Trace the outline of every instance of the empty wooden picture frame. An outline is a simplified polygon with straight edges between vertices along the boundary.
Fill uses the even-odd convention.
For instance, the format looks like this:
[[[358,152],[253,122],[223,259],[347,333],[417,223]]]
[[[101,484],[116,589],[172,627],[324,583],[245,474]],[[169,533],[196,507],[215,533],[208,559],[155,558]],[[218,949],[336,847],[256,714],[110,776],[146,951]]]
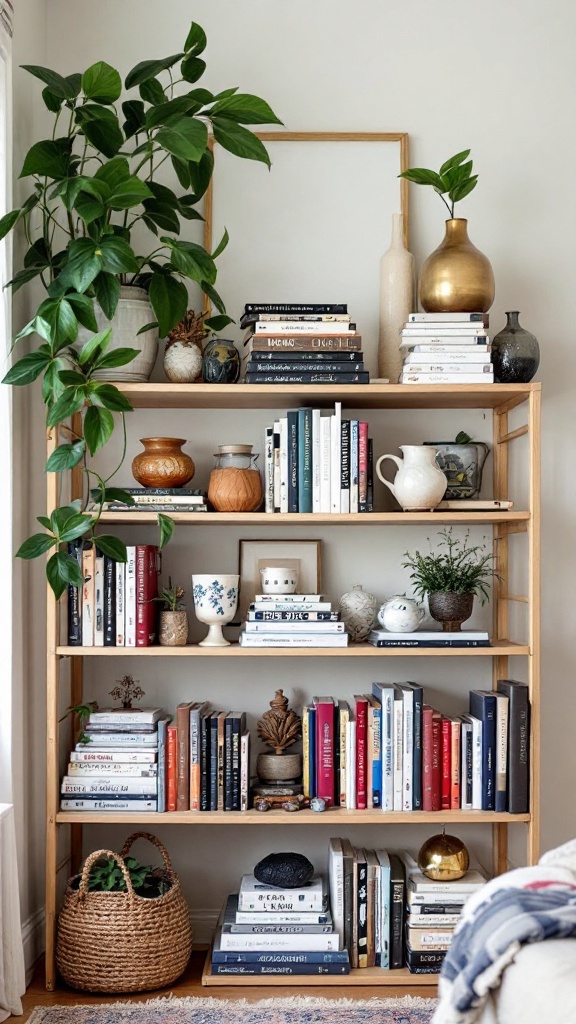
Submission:
[[[273,167],[234,157],[220,146],[214,145],[214,173],[206,199],[205,247],[212,252],[227,228],[231,240],[217,261],[218,272],[216,287],[230,316],[238,322],[246,303],[308,303],[345,302],[361,336],[368,369],[375,375],[379,327],[379,267],[381,255],[390,247],[393,214],[403,212],[406,238],[408,231],[407,182],[397,176],[408,166],[408,134],[400,133],[270,132],[256,133],[267,147]],[[235,323],[223,333],[240,344],[243,332]]]
[[[239,544],[239,569],[240,579],[239,612],[237,619],[245,622],[249,605],[254,599],[255,594],[260,593],[260,569],[271,566],[285,566],[298,569],[297,592],[305,594],[319,594],[321,587],[321,540],[284,539],[280,540],[250,540],[240,539]]]

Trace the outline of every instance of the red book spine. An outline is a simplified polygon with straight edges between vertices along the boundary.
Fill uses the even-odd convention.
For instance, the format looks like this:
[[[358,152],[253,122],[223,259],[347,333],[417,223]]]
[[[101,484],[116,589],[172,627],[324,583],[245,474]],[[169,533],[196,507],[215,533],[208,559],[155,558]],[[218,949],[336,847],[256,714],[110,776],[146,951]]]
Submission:
[[[451,720],[451,775],[450,798],[450,809],[459,809],[461,796],[460,773],[460,737],[461,735],[460,722],[456,720]]]
[[[451,723],[449,719],[442,717],[441,730],[441,810],[450,809],[451,773]]]
[[[166,807],[167,811],[176,811],[177,799],[177,731],[175,725],[168,725],[167,730],[166,753]]]
[[[367,715],[368,702],[366,697],[355,697],[356,705],[356,806],[358,810],[367,809]]]
[[[440,712],[434,710],[432,718],[432,810],[437,811],[441,810],[442,747],[442,717]]]
[[[432,792],[433,736],[433,708],[429,705],[423,705],[422,712],[422,807],[424,811],[433,811]]]
[[[158,594],[158,548],[154,545],[136,545],[136,647],[152,646],[156,639],[158,611],[158,606],[154,599]]]
[[[359,421],[358,471],[359,491],[358,490],[359,511],[367,511],[368,487],[368,421]]]
[[[335,799],[335,778],[334,719],[335,707],[333,701],[315,701],[316,713],[316,746],[317,750],[316,767],[316,790],[317,796],[325,800],[327,805],[334,805]]]

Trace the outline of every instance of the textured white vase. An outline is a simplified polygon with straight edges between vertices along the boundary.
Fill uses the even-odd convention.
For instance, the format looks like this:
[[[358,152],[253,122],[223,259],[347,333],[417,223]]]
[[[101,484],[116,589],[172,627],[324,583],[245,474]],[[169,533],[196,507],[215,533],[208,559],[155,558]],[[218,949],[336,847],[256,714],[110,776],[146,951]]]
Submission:
[[[340,618],[345,624],[345,628],[350,637],[351,642],[362,642],[367,638],[374,624],[378,605],[377,598],[373,595],[363,591],[362,585],[354,585],[351,591],[346,593],[340,598],[339,605]]]
[[[393,214],[391,246],[380,259],[380,310],[378,356],[378,377],[389,379],[391,383],[397,383],[402,369],[403,357],[399,348],[401,328],[414,308],[414,256],[404,247],[403,214]]]
[[[145,290],[139,287],[122,286],[116,311],[110,322],[96,301],[94,309],[99,332],[111,327],[112,333],[107,352],[120,348],[139,349],[139,354],[129,363],[121,366],[95,371],[93,375],[94,379],[114,381],[143,383],[149,380],[156,361],[158,350],[158,329],[153,328],[139,335],[139,330],[156,319]],[[79,341],[86,341],[93,333],[82,328],[79,333]]]

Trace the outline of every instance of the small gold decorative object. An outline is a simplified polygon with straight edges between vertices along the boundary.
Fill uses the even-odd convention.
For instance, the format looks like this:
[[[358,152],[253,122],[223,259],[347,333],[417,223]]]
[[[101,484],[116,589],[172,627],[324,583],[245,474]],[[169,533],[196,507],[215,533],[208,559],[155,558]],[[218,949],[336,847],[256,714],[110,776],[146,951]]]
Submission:
[[[469,855],[466,847],[460,839],[451,835],[446,835],[445,830],[440,834],[434,835],[425,842],[419,851],[417,859],[418,865],[423,874],[429,878],[438,881],[454,881],[464,876],[469,868]]]
[[[270,705],[270,710],[266,711],[256,725],[259,738],[274,750],[274,754],[264,753],[259,754],[257,760],[258,777],[266,782],[275,782],[296,779],[301,775],[301,754],[286,754],[287,748],[294,744],[301,735],[301,719],[288,705],[288,699],[284,695],[282,689],[278,689]]]

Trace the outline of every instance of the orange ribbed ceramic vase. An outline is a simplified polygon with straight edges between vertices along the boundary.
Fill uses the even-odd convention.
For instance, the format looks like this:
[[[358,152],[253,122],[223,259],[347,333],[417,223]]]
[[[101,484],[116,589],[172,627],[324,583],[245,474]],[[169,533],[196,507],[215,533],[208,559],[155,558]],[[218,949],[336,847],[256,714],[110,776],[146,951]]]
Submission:
[[[167,437],[151,437],[140,439],[140,443],[144,445],[144,451],[136,456],[132,462],[132,472],[135,479],[144,487],[165,488],[174,488],[182,487],[193,478],[195,470],[194,462],[189,455],[181,451],[182,445],[186,443],[186,439]]]

